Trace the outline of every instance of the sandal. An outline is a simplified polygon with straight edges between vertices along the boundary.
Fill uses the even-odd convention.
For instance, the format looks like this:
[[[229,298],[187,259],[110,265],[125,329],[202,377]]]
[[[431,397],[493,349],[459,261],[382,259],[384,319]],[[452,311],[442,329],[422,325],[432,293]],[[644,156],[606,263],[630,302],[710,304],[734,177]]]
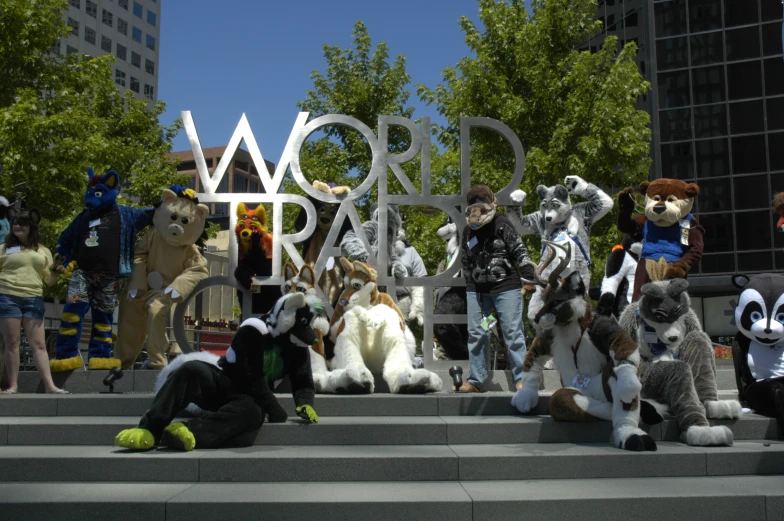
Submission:
[[[7,395],[13,395],[18,394],[18,391],[16,390],[11,389],[7,389],[2,391],[1,390],[0,394]]]
[[[71,393],[64,389],[59,389],[51,393],[47,393],[47,394],[64,395],[70,395]]]

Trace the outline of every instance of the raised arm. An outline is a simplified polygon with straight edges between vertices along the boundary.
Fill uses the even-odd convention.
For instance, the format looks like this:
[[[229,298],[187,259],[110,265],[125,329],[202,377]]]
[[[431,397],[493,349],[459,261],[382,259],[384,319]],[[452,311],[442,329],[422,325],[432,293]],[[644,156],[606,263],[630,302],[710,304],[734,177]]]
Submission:
[[[573,205],[573,212],[577,218],[582,220],[586,228],[590,230],[591,225],[607,214],[613,207],[613,199],[597,186],[584,180],[578,176],[567,176],[563,182],[569,193],[583,197],[586,201]]]
[[[633,218],[633,213],[635,208],[634,191],[634,187],[628,187],[618,194],[619,212],[617,226],[620,231],[631,236],[636,241],[641,241],[643,237],[643,228],[645,221],[644,214]]]
[[[514,204],[505,207],[507,216],[517,229],[517,232],[521,235],[525,235],[540,234],[540,229],[541,213],[537,211],[523,216],[522,209],[526,201],[527,195],[523,190],[516,190],[509,195]]]

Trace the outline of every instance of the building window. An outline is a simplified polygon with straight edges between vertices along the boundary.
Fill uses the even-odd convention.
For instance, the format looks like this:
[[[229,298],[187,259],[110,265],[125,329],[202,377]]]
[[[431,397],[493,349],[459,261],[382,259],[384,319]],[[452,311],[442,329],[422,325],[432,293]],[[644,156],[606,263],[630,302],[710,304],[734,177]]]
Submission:
[[[735,61],[760,57],[760,45],[759,30],[757,26],[726,31],[726,53],[727,61]],[[781,46],[781,32],[779,27],[778,41]]]
[[[78,37],[79,35],[79,22],[69,17],[67,20],[67,24],[72,30],[71,34]]]
[[[147,15],[147,23],[153,26],[156,26],[157,21],[157,17],[155,12],[151,11],[148,8]]]
[[[758,22],[758,2],[755,0],[724,0],[724,14],[725,24],[727,27],[753,24]]]
[[[150,100],[154,99],[154,87],[148,84],[144,84],[144,96]]]
[[[102,12],[102,22],[106,25],[110,27],[114,26],[113,25],[113,14],[105,9],[103,9]]]
[[[730,104],[730,112],[731,130],[732,134],[742,134],[764,132],[763,102],[760,100],[755,101],[735,103]]]
[[[73,7],[77,9],[80,9],[80,0],[69,0],[69,4]]]
[[[79,50],[69,45],[67,45],[66,52],[68,55],[77,53],[78,51]]]
[[[680,71],[676,72],[657,74],[659,101],[660,108],[672,108],[689,105],[690,103],[689,76],[688,71]]]
[[[688,67],[688,41],[686,37],[680,37],[676,38],[670,38],[656,41],[656,52],[658,69],[662,71],[670,69],[676,69]]]
[[[127,11],[129,7],[128,8],[129,4],[128,0],[118,0],[118,5],[122,8]]]
[[[689,24],[690,32],[695,33],[719,29],[722,29],[721,10],[721,4],[715,0],[689,0]]]
[[[727,66],[727,70],[729,87],[729,98],[733,100],[762,97],[762,69],[760,61],[747,62],[734,63]]]
[[[691,109],[679,109],[663,111],[659,111],[660,125],[661,142],[678,141],[684,141],[692,138]]]
[[[138,93],[140,92],[140,83],[138,79],[134,77],[130,77],[130,89],[135,92]]]
[[[86,11],[88,15],[94,18],[97,18],[97,4],[94,2],[90,0],[86,0]]]
[[[141,64],[141,56],[135,52],[132,51],[131,62],[132,65],[138,68],[140,68]]]
[[[241,161],[237,160],[234,164],[235,169],[239,169],[244,171],[247,172],[248,170],[248,163],[246,162]]]
[[[54,45],[53,45],[51,50],[52,54],[59,55],[61,54],[61,41],[57,40]]]
[[[692,69],[692,97],[694,105],[714,103],[725,101],[724,71],[723,66],[713,66],[704,68]]]
[[[90,28],[91,27],[85,27],[84,40],[89,43],[95,45],[96,41],[96,32],[95,30]]]
[[[148,34],[146,36],[146,46],[150,49],[154,51],[155,50],[156,40],[152,35]]]
[[[149,59],[145,59],[145,70],[148,74],[153,75],[155,74],[155,63]]]
[[[729,167],[729,156],[728,141],[725,137],[721,139],[695,141],[696,149],[697,177],[701,178],[700,185],[702,187],[702,178],[726,176],[730,174]],[[700,207],[701,212],[709,211],[704,208]],[[708,200],[706,204],[711,203]]]
[[[656,37],[672,36],[685,34],[687,30],[686,0],[673,0],[654,5],[655,17],[655,31]]]
[[[197,189],[196,188],[196,181],[195,176],[188,176],[186,183],[187,187],[193,190]]]
[[[765,92],[766,96],[784,94],[784,61],[780,58],[773,58],[764,60],[765,74]]]
[[[120,59],[124,61],[128,60],[127,59],[127,48],[120,44],[117,44],[116,52],[116,56]]]
[[[737,137],[732,139],[732,165],[734,174],[765,172],[767,168],[766,140],[764,135],[747,136]]]
[[[196,170],[196,166],[195,161],[184,161],[186,162],[181,162],[177,167],[178,172],[179,171],[183,171]]]
[[[723,61],[723,41],[722,32],[717,32],[707,33],[691,36],[691,62],[692,66],[704,65],[721,62]]]
[[[133,12],[136,17],[141,18],[143,17],[143,6],[137,2],[135,1],[134,0],[133,7]]]
[[[101,49],[104,51],[108,53],[112,53],[112,40],[106,36],[102,36],[101,41]]]
[[[126,73],[118,69],[115,72],[115,83],[120,86],[125,87],[126,85]]]
[[[243,193],[247,192],[248,186],[248,179],[241,176],[235,175],[234,180],[233,193]]]
[[[699,215],[699,223],[706,229],[705,240],[705,249],[707,250],[710,243],[710,252],[730,252],[734,250],[732,218],[728,213],[721,213],[709,215]]]
[[[727,135],[726,105],[722,104],[697,107],[694,108],[694,129],[695,137],[700,138],[715,137]]]
[[[134,26],[132,29],[132,39],[138,43],[142,43],[142,30]]]
[[[124,35],[127,35],[128,28],[128,24],[127,21],[123,20],[124,19],[118,17],[118,23],[117,27],[118,31],[119,32]]]

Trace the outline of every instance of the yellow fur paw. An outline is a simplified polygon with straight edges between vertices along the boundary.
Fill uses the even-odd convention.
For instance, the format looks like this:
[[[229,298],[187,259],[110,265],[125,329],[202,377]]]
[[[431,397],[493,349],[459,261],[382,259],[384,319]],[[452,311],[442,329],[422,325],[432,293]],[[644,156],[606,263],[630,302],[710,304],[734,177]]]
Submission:
[[[151,432],[145,429],[137,428],[122,430],[115,438],[115,445],[120,447],[137,450],[145,450],[152,449],[155,445],[155,441]]]
[[[88,361],[88,369],[93,370],[110,369],[115,367],[120,368],[121,364],[120,360],[115,358],[90,358]]]
[[[59,359],[50,360],[50,368],[52,372],[63,372],[70,371],[83,368],[84,365],[81,356],[77,356],[71,358],[59,360]]]
[[[162,443],[168,447],[181,450],[190,451],[194,449],[196,445],[196,441],[193,434],[183,422],[177,422],[171,424],[165,428],[164,434],[162,438]]]

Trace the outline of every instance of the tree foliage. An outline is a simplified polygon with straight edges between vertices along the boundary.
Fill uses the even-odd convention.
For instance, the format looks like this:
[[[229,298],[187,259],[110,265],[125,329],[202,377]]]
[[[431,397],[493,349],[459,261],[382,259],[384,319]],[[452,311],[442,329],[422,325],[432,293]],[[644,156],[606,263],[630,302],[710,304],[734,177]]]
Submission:
[[[124,97],[118,90],[112,76],[113,57],[109,55],[96,58],[80,55],[54,56],[50,51],[55,42],[70,32],[61,16],[67,5],[66,0],[0,0],[0,106],[0,193],[13,199],[16,192],[22,192],[26,206],[39,208],[45,220],[42,231],[49,246],[70,219],[82,208],[87,168],[92,167],[99,173],[113,168],[120,173],[126,200],[148,206],[159,199],[161,189],[184,180],[176,171],[176,164],[166,156],[172,147],[172,140],[181,126],[179,121],[169,126],[160,125],[158,120],[166,105],[160,101],[150,107],[146,101],[138,100],[129,91]]]
[[[483,116],[496,119],[508,125],[520,138],[526,153],[526,174],[521,188],[529,194],[526,211],[535,211],[538,205],[534,189],[539,184],[551,185],[562,182],[566,175],[578,175],[605,188],[626,186],[646,179],[649,167],[649,114],[636,108],[636,103],[651,88],[639,72],[635,59],[637,48],[633,41],[619,49],[617,38],[611,35],[597,52],[576,50],[601,30],[601,21],[594,20],[597,0],[532,0],[529,14],[523,0],[478,0],[481,28],[466,16],[459,21],[471,54],[443,72],[444,83],[433,89],[420,84],[417,91],[424,101],[437,106],[448,122],[438,133],[438,140],[449,149],[459,148],[459,121],[461,116]],[[500,136],[490,131],[474,130],[471,136],[471,162],[472,182],[483,182],[497,191],[508,183],[513,167],[511,148]],[[620,237],[614,226],[614,214],[604,218],[594,229],[591,242],[594,259],[603,259]],[[594,282],[602,279],[603,262],[594,262]],[[538,239],[528,241],[538,252]],[[453,176],[447,183],[458,182]]]

